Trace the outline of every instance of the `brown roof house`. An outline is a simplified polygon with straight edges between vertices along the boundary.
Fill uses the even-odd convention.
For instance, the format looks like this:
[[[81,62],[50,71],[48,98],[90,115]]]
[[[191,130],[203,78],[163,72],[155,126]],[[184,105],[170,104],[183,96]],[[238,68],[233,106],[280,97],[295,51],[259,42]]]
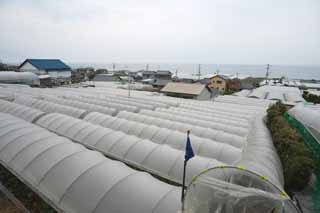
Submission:
[[[239,91],[241,88],[241,83],[239,78],[235,77],[230,77],[226,75],[222,75],[216,74],[218,75],[215,75],[210,78],[210,82],[208,85],[209,88],[212,89],[218,90],[220,93],[231,92]]]
[[[168,96],[184,98],[191,99],[203,100],[207,100],[211,99],[212,95],[211,90],[205,85],[197,83],[192,84],[186,83],[179,83],[169,82],[165,87],[161,89],[161,92],[167,95]]]

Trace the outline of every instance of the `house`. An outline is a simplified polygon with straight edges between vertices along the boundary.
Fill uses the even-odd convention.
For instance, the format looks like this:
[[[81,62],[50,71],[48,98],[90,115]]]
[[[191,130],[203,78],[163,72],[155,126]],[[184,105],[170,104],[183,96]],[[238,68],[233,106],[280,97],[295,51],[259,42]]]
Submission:
[[[211,77],[209,82],[208,87],[211,89],[217,90],[221,93],[228,92],[232,92],[239,91],[241,88],[241,83],[239,78],[225,75],[218,74]]]
[[[172,81],[172,73],[169,71],[161,70],[157,70],[159,71],[143,71],[142,74],[142,79],[143,77],[142,83],[152,85],[153,87],[160,88],[164,87],[166,84]]]
[[[155,77],[154,77],[155,79],[164,80],[171,80],[172,78],[172,73],[169,71],[163,70],[159,70],[155,73]]]
[[[142,71],[142,78],[145,79],[154,79],[155,77],[156,72],[154,71]]]
[[[71,68],[61,61],[62,60],[56,59],[26,59],[19,67],[19,71],[28,72],[32,72],[38,75],[49,75],[51,79],[57,83],[67,83],[71,82]]]
[[[190,84],[186,83],[184,83],[168,82],[165,87],[160,90],[160,91],[168,96],[184,98],[188,99],[207,100],[211,99],[212,95],[211,90],[205,85],[197,83]]]

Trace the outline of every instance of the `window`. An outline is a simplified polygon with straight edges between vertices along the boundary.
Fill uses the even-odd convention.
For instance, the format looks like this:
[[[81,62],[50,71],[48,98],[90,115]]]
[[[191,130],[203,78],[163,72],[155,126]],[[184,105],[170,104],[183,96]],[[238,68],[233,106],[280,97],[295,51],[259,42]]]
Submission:
[[[215,83],[214,79],[213,81],[212,79],[212,83]]]
[[[222,81],[218,80],[217,81],[218,84],[222,84]]]

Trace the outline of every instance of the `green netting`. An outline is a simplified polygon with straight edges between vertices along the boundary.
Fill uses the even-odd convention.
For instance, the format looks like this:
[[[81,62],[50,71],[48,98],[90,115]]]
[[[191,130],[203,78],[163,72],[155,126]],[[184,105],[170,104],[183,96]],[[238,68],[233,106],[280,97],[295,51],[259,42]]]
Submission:
[[[315,172],[317,179],[314,193],[313,194],[314,207],[316,211],[316,212],[320,212],[320,145],[319,143],[309,130],[309,129],[296,119],[288,114],[289,113],[285,113],[285,117],[290,125],[298,130],[298,131],[302,136],[304,140],[304,141],[311,151],[315,162],[316,163],[316,167]]]

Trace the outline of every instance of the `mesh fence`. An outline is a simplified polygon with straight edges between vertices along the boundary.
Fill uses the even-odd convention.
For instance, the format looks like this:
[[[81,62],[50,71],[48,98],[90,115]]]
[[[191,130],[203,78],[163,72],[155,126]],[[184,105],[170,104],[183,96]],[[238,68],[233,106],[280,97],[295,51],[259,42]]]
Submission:
[[[310,129],[306,127],[300,122],[298,120],[291,116],[287,113],[285,113],[285,117],[291,126],[297,129],[298,131],[302,136],[306,144],[311,151],[315,162],[316,164],[315,174],[317,178],[314,192],[313,194],[314,208],[316,212],[320,212],[320,180],[319,182],[320,176],[320,144]]]

